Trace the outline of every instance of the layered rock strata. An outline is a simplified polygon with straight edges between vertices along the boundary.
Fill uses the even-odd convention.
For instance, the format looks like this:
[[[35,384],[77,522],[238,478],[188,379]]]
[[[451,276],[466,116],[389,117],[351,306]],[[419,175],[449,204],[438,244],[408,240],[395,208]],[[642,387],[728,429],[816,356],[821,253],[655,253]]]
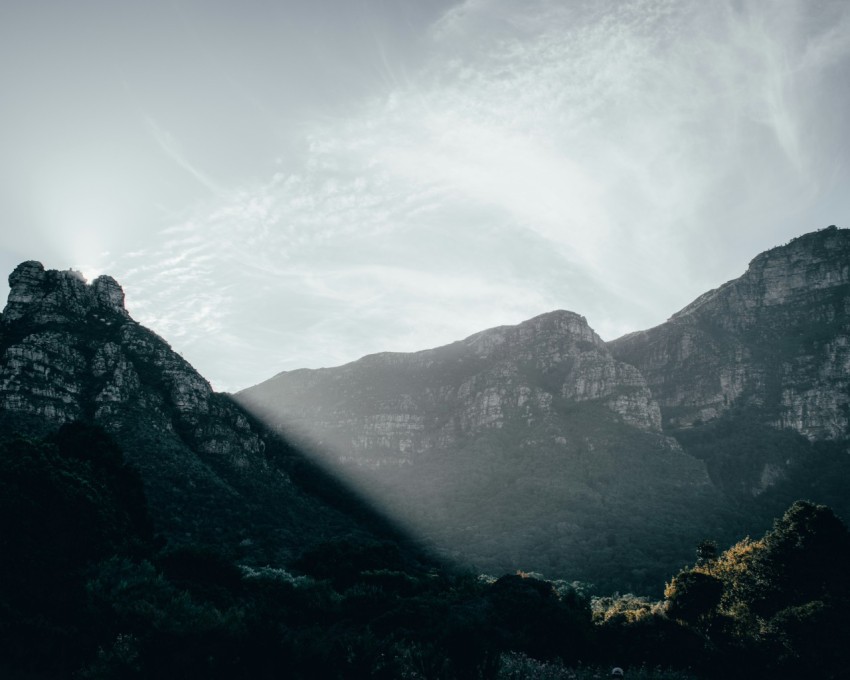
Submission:
[[[812,440],[839,440],[850,437],[850,231],[832,227],[800,237],[753,258],[745,275],[707,293],[657,327],[623,337],[607,344],[614,357],[639,369],[661,409],[666,428],[680,428],[711,421],[734,408],[749,408],[760,413],[763,421],[779,428],[790,428]]]
[[[302,370],[284,373],[237,395],[239,401],[280,428],[302,432],[321,445],[339,452],[340,459],[363,465],[409,464],[433,448],[453,448],[486,430],[512,424],[557,420],[560,403],[593,402],[604,406],[615,419],[646,432],[661,433],[660,411],[638,369],[614,359],[599,336],[589,327],[584,317],[567,311],[555,311],[519,324],[491,329],[444,347],[410,354],[391,353],[375,354],[336,369]]]

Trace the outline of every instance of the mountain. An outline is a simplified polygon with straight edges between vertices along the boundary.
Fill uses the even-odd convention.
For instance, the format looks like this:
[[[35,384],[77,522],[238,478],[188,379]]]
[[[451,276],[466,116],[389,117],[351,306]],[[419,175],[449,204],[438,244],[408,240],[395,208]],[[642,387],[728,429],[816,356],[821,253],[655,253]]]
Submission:
[[[113,278],[101,275],[89,285],[77,271],[46,271],[40,263],[32,261],[19,265],[9,277],[10,293],[0,320],[0,429],[6,439],[14,435],[40,436],[56,430],[63,423],[81,421],[103,427],[121,447],[128,462],[140,471],[151,514],[157,529],[174,542],[210,544],[264,564],[289,560],[311,546],[337,536],[375,537],[392,533],[391,526],[349,491],[323,473],[296,448],[258,422],[227,395],[215,393],[207,382],[159,336],[134,321],[124,307],[124,292]]]
[[[47,271],[37,262],[24,262],[11,274],[8,304],[0,317],[0,431],[5,440],[17,434],[42,436],[73,420],[98,425],[112,436],[141,474],[155,525],[170,541],[221,546],[250,561],[284,563],[331,538],[401,537],[395,522],[448,557],[493,573],[522,568],[552,577],[594,581],[600,588],[650,592],[693,557],[693,546],[707,537],[722,543],[767,529],[772,519],[799,497],[833,506],[840,517],[850,518],[848,443],[850,438],[850,232],[829,227],[757,256],[744,275],[702,296],[662,325],[605,344],[580,315],[559,310],[519,324],[487,330],[447,346],[410,354],[380,353],[337,368],[286,372],[235,396],[217,393],[169,344],[128,316],[121,287],[106,275],[88,284],[78,272]]]
[[[800,237],[755,257],[744,275],[708,292],[656,328],[632,333],[608,344],[613,356],[639,369],[661,409],[665,428],[687,427],[713,420],[735,408],[754,407],[763,423],[776,428],[789,428],[812,440],[835,440],[850,437],[850,231],[832,227]]]
[[[605,344],[579,315],[559,310],[514,326],[491,329],[444,347],[415,353],[381,353],[335,368],[284,372],[235,396],[241,404],[277,429],[298,437],[331,466],[448,554],[468,560],[483,569],[536,568],[549,576],[585,579],[621,589],[652,587],[693,555],[693,546],[703,537],[724,541],[768,528],[771,519],[798,496],[835,504],[845,518],[850,511],[844,491],[850,474],[846,456],[850,410],[850,339],[848,279],[850,231],[830,227],[757,256],[743,276],[703,295],[664,324]]]
[[[411,354],[377,354],[336,369],[302,370],[282,374],[236,396],[242,404],[275,428],[299,436],[340,475],[372,497],[445,554],[493,572],[525,568],[559,576],[636,589],[656,587],[673,566],[688,559],[694,544],[719,522],[720,500],[701,461],[685,454],[675,439],[662,433],[660,411],[640,372],[615,358],[582,316],[559,310],[520,324],[488,330],[447,346]]]
[[[613,356],[639,369],[660,406],[664,430],[672,435],[693,455],[705,461],[715,484],[741,503],[766,494],[764,502],[773,501],[767,515],[801,495],[829,504],[844,518],[850,517],[846,486],[850,478],[846,455],[850,438],[850,231],[832,227],[797,238],[754,258],[744,275],[705,294],[657,327],[628,335],[608,344]]]

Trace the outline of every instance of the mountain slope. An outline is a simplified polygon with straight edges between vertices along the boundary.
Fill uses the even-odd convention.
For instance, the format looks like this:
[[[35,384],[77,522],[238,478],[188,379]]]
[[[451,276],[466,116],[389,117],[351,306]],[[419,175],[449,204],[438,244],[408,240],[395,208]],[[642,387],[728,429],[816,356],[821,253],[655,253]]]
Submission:
[[[831,228],[802,236],[753,258],[745,275],[703,295],[660,326],[620,338],[608,344],[613,356],[638,368],[660,404],[666,427],[679,427],[710,421],[735,406],[756,406],[764,422],[778,428],[788,427],[813,440],[832,440],[850,437],[850,231]]]
[[[621,589],[640,588],[644,574],[661,581],[706,536],[722,542],[740,534],[765,531],[773,517],[799,496],[834,505],[841,516],[850,515],[845,489],[850,473],[847,455],[850,417],[850,231],[830,227],[757,256],[743,276],[703,295],[663,325],[604,344],[579,315],[561,311],[543,315],[516,326],[491,329],[444,347],[411,354],[376,354],[337,368],[286,372],[236,395],[241,403],[280,431],[295,432],[329,462],[446,551],[487,568],[536,567],[551,576],[594,579]]]
[[[754,258],[745,275],[707,293],[658,327],[625,336],[608,344],[613,356],[638,368],[660,405],[665,431],[676,437],[689,453],[705,461],[715,484],[737,503],[766,518],[800,496],[831,505],[844,519],[850,517],[850,504],[846,492],[850,469],[846,454],[850,447],[850,231],[832,227],[797,238]],[[755,507],[752,499],[758,498],[761,508]]]
[[[411,354],[378,354],[335,369],[303,370],[282,374],[236,396],[243,405],[281,431],[298,433],[339,472],[377,499],[445,553],[489,570],[538,569],[552,576],[586,579],[619,587],[650,588],[690,555],[693,544],[717,522],[718,504],[703,463],[685,454],[675,440],[661,433],[660,411],[638,370],[615,359],[582,316],[560,310],[514,326],[491,329],[444,347]],[[627,567],[618,555],[629,554]]]
[[[318,470],[293,447],[258,423],[227,395],[215,394],[208,383],[161,338],[132,320],[124,308],[124,293],[112,277],[100,276],[89,286],[78,272],[45,270],[39,262],[24,262],[9,277],[10,295],[0,321],[0,422],[4,433],[44,434],[67,422],[80,420],[100,425],[121,445],[129,462],[140,470],[156,527],[174,541],[211,543],[263,562],[286,560],[319,541],[343,534],[366,535],[387,530],[386,524],[346,490]]]

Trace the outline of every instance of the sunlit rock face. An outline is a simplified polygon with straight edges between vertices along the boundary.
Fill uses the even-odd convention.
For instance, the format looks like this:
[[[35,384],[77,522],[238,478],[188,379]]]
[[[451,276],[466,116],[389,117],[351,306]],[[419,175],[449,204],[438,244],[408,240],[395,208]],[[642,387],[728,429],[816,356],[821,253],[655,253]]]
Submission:
[[[613,358],[604,343],[581,316],[564,310],[542,315],[521,324],[491,329],[444,347],[410,354],[390,353],[372,355],[340,368],[292,371],[238,394],[238,399],[279,426],[302,432],[338,455],[338,459],[366,466],[404,465],[435,448],[451,448],[490,429],[521,423],[527,426],[546,421],[559,421],[558,408],[564,403],[592,402],[607,409],[615,419],[644,431],[661,433],[660,410],[638,370]]]
[[[681,428],[716,419],[733,408],[746,407],[758,412],[766,424],[793,429],[811,440],[839,440],[850,436],[850,230],[831,228],[800,237],[755,257],[743,276],[705,294],[657,328],[634,333],[609,343],[613,356],[638,368],[661,407],[665,428]]]
[[[39,262],[24,262],[11,273],[9,299],[0,319],[0,422],[5,433],[44,434],[69,421],[82,420],[101,425],[119,442],[129,461],[141,471],[156,528],[177,541],[200,541],[233,547],[241,543],[265,550],[263,559],[299,553],[306,545],[329,532],[357,529],[344,515],[299,490],[287,471],[286,460],[299,454],[255,422],[227,396],[214,393],[208,382],[161,338],[132,320],[124,307],[124,292],[112,277],[100,276],[89,285],[78,271],[46,271]]]

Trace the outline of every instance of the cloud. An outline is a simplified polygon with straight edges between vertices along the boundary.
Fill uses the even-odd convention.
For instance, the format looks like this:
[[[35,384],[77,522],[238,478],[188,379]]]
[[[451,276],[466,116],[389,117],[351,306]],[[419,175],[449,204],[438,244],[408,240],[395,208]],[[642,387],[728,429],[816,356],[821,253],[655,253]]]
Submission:
[[[146,116],[144,120],[147,129],[155,141],[165,154],[179,167],[185,171],[203,186],[213,193],[222,193],[223,189],[213,180],[194,166],[186,157],[182,151],[178,142],[172,135],[165,130],[150,116]]]
[[[657,323],[707,289],[743,272],[748,258],[803,231],[826,225],[792,222],[790,215],[803,215],[844,175],[836,161],[825,162],[823,151],[841,130],[848,101],[838,93],[846,75],[848,47],[841,37],[850,13],[840,2],[814,12],[810,3],[587,2],[468,0],[447,12],[424,37],[432,52],[419,71],[387,82],[387,91],[352,106],[347,116],[300,126],[309,153],[302,167],[224,191],[182,157],[175,141],[151,121],[151,132],[166,154],[216,194],[162,234],[162,246],[125,261],[128,296],[143,321],[192,350],[194,362],[220,386],[233,390],[284,369],[338,363],[381,349],[414,350],[457,339],[491,325],[515,322],[557,307],[581,312],[605,338]]]

